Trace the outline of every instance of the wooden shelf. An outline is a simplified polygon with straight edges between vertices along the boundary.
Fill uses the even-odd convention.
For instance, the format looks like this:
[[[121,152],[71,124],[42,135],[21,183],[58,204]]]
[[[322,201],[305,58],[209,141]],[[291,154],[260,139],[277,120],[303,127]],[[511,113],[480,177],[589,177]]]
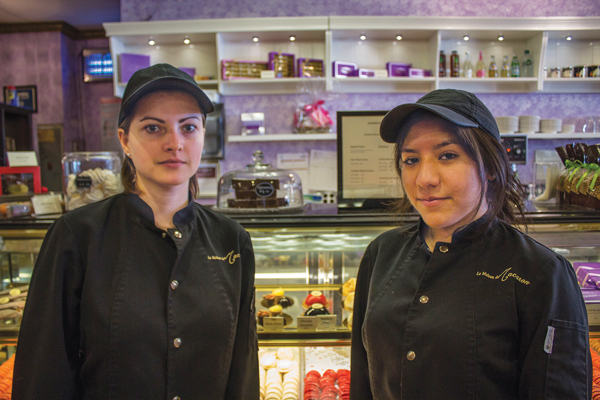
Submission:
[[[254,135],[245,136],[235,135],[228,136],[227,141],[230,142],[256,142],[279,141],[301,141],[324,140],[337,140],[337,133],[316,133],[296,134],[290,133],[288,134],[276,134]]]

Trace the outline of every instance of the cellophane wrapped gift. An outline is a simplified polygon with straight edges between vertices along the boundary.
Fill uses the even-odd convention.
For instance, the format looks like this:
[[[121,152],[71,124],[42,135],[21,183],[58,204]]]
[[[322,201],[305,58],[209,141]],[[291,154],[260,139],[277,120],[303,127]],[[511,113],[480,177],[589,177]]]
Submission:
[[[298,104],[294,113],[293,130],[296,133],[328,133],[332,132],[333,121],[326,106],[325,96],[325,92],[318,82],[310,82],[310,79],[306,79],[307,82],[301,83],[299,89]]]

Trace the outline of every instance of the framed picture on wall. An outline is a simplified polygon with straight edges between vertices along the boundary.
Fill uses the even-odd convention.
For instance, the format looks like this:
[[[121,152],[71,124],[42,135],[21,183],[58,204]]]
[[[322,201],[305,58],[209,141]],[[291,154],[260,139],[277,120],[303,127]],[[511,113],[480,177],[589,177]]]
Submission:
[[[24,86],[15,86],[17,92],[17,96],[19,103],[19,107],[30,109],[36,112],[38,111],[37,94],[37,89],[35,85],[28,85]],[[8,98],[7,86],[3,87],[4,102],[6,103]]]

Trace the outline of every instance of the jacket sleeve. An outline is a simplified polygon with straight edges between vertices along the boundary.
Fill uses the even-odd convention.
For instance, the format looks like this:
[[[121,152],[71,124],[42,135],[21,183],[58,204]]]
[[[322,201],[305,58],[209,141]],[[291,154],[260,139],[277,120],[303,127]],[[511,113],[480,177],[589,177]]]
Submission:
[[[351,379],[350,398],[353,400],[367,400],[373,398],[370,383],[368,358],[364,343],[363,344],[362,330],[367,308],[372,266],[370,254],[371,246],[369,246],[364,254],[360,264],[357,279],[354,301],[353,311],[351,353]]]
[[[240,301],[241,301],[229,375],[225,399],[259,399],[260,395],[258,367],[258,345],[254,298],[255,300],[254,283],[255,265],[254,254],[250,238],[247,233],[241,252],[242,268],[242,284]]]
[[[549,261],[538,274],[524,298],[518,306],[520,325],[520,353],[521,377],[519,390],[521,399],[590,399],[592,386],[592,366],[590,350],[586,307],[572,267],[564,258],[558,256]]]
[[[80,258],[75,236],[64,218],[60,218],[49,229],[41,247],[33,272],[19,335],[14,371],[12,398],[18,400],[50,398],[63,399],[75,399],[80,397],[80,385],[79,381],[80,363],[79,354],[80,340],[79,315],[81,284],[83,276]]]

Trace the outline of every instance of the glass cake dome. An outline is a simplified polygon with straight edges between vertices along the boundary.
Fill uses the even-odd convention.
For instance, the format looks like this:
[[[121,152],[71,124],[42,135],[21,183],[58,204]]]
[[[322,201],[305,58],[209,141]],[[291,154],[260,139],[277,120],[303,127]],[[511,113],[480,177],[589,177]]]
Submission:
[[[269,164],[263,163],[264,154],[258,149],[252,156],[254,163],[248,165],[242,170],[237,170],[226,173],[220,179],[218,185],[217,203],[216,207],[218,211],[238,213],[299,212],[304,209],[303,197],[301,180],[295,172],[288,170],[274,168]]]

